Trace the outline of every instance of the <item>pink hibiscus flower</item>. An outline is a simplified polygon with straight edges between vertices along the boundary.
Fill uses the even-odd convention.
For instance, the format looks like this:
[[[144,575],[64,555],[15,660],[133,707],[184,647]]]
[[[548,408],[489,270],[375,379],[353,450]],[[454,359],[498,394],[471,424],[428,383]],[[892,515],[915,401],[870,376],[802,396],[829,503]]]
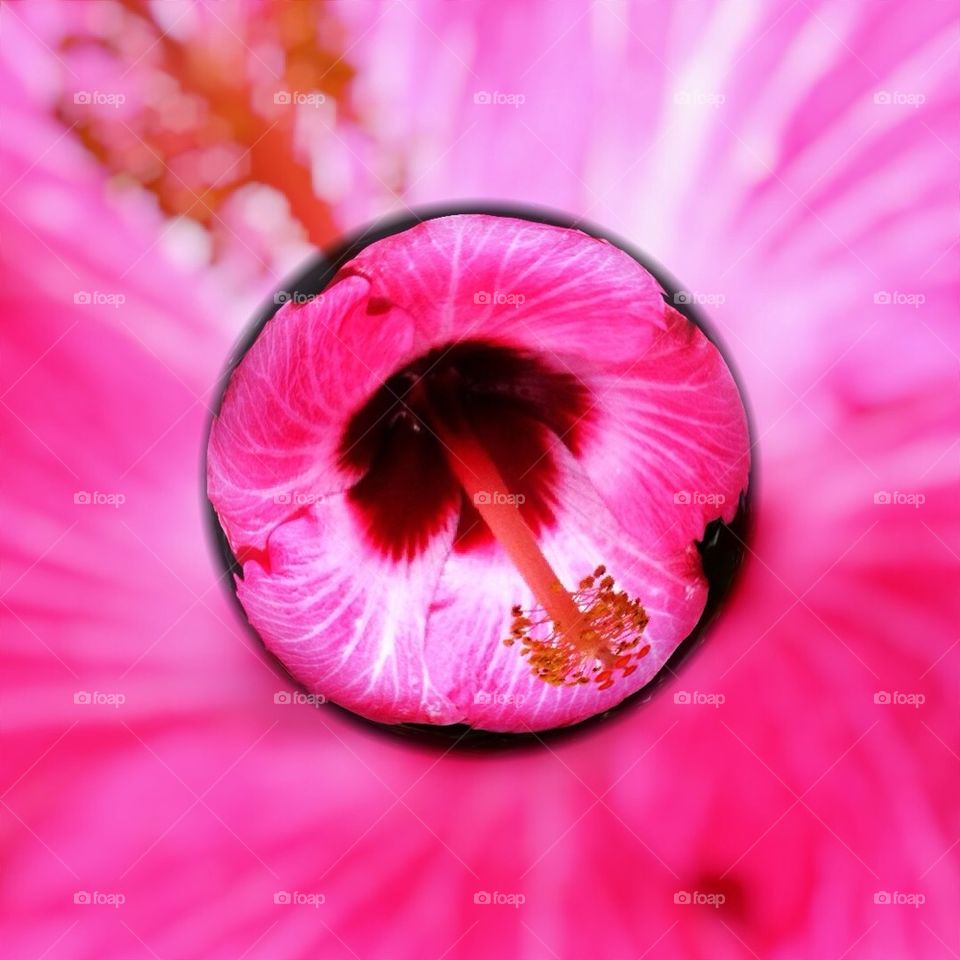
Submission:
[[[735,385],[715,346],[665,299],[651,275],[620,249],[579,231],[497,216],[463,215],[432,220],[366,247],[315,300],[287,302],[270,321],[232,376],[210,437],[209,492],[242,569],[238,597],[268,646],[309,689],[376,721],[468,724],[492,730],[540,730],[579,721],[615,705],[647,683],[695,626],[704,608],[707,589],[696,544],[712,519],[733,520],[749,467],[745,418]]]
[[[947,960],[957,953],[957,622],[957,364],[955,12],[949,4],[899,2],[596,4],[365,3],[268,0],[223,4],[36,1],[1,4],[0,290],[5,324],[0,376],[4,524],[0,532],[0,953],[15,960],[351,958],[597,957]],[[398,207],[466,197],[541,203],[604,223],[682,276],[731,351],[755,417],[754,526],[742,579],[703,647],[652,701],[592,727],[509,752],[444,751],[397,739],[299,694],[255,652],[209,547],[199,467],[224,359],[258,301],[315,248]],[[82,92],[127,96],[125,107],[73,101]],[[273,97],[295,92],[326,96],[279,111]]]

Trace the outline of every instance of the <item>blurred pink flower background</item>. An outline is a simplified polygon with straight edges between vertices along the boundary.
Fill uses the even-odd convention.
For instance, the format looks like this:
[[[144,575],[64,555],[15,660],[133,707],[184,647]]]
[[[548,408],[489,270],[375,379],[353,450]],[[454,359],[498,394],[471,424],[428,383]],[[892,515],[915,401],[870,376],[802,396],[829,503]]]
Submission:
[[[957,12],[948,2],[523,2],[499,9],[477,2],[26,2],[0,7],[3,352],[0,356],[0,419],[5,446],[1,583],[0,951],[4,958],[575,957],[945,958],[957,956],[960,597],[957,269]],[[208,538],[201,483],[201,451],[222,368],[257,307],[316,249],[380,216],[426,203],[484,199],[544,205],[602,224],[663,264],[705,310],[740,375],[753,413],[755,528],[739,587],[698,653],[650,700],[576,735],[488,754],[409,742],[301,702],[249,639]]]

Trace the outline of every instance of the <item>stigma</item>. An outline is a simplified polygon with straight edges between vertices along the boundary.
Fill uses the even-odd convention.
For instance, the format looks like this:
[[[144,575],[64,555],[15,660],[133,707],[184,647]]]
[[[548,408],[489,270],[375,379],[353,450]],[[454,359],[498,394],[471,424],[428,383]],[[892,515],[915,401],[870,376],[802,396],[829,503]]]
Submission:
[[[525,612],[520,604],[512,608],[513,620],[511,634],[502,642],[507,646],[521,645],[520,656],[525,657],[534,676],[552,685],[576,686],[593,683],[601,690],[611,688],[618,674],[625,678],[637,669],[638,661],[649,653],[649,645],[641,644],[643,632],[648,623],[648,617],[640,601],[615,588],[614,579],[601,564],[589,575],[583,578],[570,598],[579,612],[571,623],[556,622],[544,606]],[[564,589],[558,581],[553,589],[556,594]]]

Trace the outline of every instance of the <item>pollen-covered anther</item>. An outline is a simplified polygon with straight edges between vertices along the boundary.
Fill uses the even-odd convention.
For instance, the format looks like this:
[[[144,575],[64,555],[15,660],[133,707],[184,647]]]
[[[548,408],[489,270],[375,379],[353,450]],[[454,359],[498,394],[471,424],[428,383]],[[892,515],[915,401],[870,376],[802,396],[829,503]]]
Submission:
[[[593,683],[600,689],[608,689],[619,675],[626,678],[637,669],[637,662],[649,653],[649,645],[641,645],[642,634],[648,623],[648,617],[639,600],[615,589],[615,582],[602,565],[579,582],[578,589],[569,595],[580,614],[576,623],[565,624],[552,619],[542,607],[535,608],[526,614],[520,606],[513,606],[511,633],[504,641],[505,646],[521,643],[520,655],[526,657],[532,673],[540,679],[553,685],[574,686]]]

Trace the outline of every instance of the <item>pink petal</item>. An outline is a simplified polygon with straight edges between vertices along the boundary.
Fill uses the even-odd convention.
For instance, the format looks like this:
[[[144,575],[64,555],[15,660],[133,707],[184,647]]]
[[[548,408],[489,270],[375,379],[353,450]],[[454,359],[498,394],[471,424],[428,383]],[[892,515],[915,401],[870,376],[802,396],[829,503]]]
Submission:
[[[413,560],[391,562],[369,547],[347,498],[341,493],[304,510],[298,516],[279,525],[268,538],[266,563],[253,559],[244,564],[244,579],[238,579],[238,595],[254,628],[295,677],[313,691],[368,718],[384,722],[415,721],[438,723],[457,722],[461,714],[431,677],[423,656],[425,623],[431,597],[454,534],[457,516],[452,506],[447,512],[443,528]]]
[[[540,542],[545,555],[568,589],[603,562],[620,587],[641,600],[651,620],[642,636],[651,649],[630,677],[619,677],[605,692],[593,684],[574,687],[554,687],[532,676],[517,646],[505,647],[502,642],[511,630],[510,606],[518,602],[527,609],[536,602],[499,545],[466,553],[452,552],[445,566],[430,614],[427,636],[427,663],[430,673],[464,713],[466,722],[484,729],[523,732],[573,724],[614,706],[649,682],[681,642],[692,632],[704,607],[707,591],[694,545],[669,551],[642,550],[608,510],[566,447],[554,438],[548,439],[558,473],[552,507],[558,517],[556,525]]]
[[[664,304],[656,280],[635,261],[612,244],[575,230],[499,216],[459,215],[431,220],[366,247],[346,270],[369,279],[376,294],[406,309],[415,320],[420,351],[449,342],[470,339],[501,341],[592,364],[617,363],[640,352],[663,326]]]
[[[336,452],[348,416],[397,368],[409,360],[413,333],[410,320],[398,310],[370,303],[368,281],[350,276],[334,284],[323,295],[302,305],[288,301],[267,324],[230,378],[220,413],[212,425],[208,451],[208,492],[235,551],[240,547],[262,549],[272,528],[318,498],[342,490],[360,477],[358,472],[339,462]]]
[[[729,523],[737,511],[740,493],[746,489],[751,457],[746,418],[735,382],[719,351],[696,326],[671,307],[666,305],[666,329],[626,369],[615,371],[598,370],[589,380],[603,417],[585,418],[584,465],[589,478],[632,538],[659,551],[679,548],[702,537],[706,524],[719,516]]]

